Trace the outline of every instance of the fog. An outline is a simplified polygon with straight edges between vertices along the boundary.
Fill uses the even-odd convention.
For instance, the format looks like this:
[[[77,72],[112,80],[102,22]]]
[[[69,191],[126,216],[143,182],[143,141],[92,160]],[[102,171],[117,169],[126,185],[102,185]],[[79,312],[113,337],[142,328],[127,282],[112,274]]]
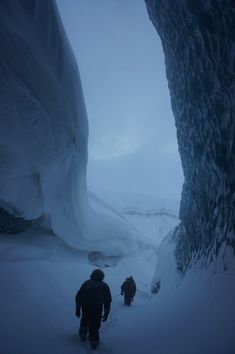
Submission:
[[[158,196],[162,198],[180,199],[183,177],[176,137],[175,123],[170,104],[170,100],[165,71],[163,51],[160,40],[148,16],[144,0],[57,0],[64,25],[77,59],[82,80],[89,122],[89,152],[88,175],[88,188],[97,193],[103,190],[110,190]]]

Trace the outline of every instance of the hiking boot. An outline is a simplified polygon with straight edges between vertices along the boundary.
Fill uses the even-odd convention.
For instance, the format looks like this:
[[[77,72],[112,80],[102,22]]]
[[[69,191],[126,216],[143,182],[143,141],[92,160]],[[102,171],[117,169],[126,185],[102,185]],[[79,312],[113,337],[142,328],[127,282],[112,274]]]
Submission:
[[[97,349],[97,348],[99,344],[100,343],[95,342],[91,342],[90,345],[91,349],[93,350]]]

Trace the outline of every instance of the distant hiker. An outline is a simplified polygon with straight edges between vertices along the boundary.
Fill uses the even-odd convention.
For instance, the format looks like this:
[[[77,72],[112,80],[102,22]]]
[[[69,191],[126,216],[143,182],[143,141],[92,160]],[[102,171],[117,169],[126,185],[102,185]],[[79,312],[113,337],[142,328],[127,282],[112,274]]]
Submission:
[[[130,306],[134,299],[134,298],[136,291],[136,285],[134,280],[132,276],[129,276],[124,282],[121,287],[121,295],[125,294],[124,295],[124,304]]]
[[[88,332],[89,334],[88,338],[92,349],[96,349],[99,344],[99,329],[101,324],[101,320],[106,321],[108,317],[112,300],[110,290],[108,285],[103,281],[104,277],[104,272],[100,269],[95,269],[90,276],[90,280],[85,281],[77,293],[75,298],[76,304],[76,316],[79,317],[81,316],[81,308],[82,310],[82,315],[80,323],[79,334],[82,342],[86,341]]]

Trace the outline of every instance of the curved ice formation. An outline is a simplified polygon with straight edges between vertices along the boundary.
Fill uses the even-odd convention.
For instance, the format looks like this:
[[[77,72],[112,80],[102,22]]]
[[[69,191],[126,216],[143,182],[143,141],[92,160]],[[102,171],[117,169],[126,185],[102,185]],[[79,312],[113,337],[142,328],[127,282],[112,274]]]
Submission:
[[[0,202],[11,208],[11,212],[26,219],[36,219],[45,215],[50,221],[53,231],[69,244],[80,249],[97,250],[113,254],[127,254],[133,246],[134,233],[128,225],[119,218],[96,214],[90,206],[87,194],[86,177],[88,128],[87,117],[79,74],[76,62],[62,25],[55,2],[51,0],[2,0],[0,6],[0,118],[1,122],[0,137]]]

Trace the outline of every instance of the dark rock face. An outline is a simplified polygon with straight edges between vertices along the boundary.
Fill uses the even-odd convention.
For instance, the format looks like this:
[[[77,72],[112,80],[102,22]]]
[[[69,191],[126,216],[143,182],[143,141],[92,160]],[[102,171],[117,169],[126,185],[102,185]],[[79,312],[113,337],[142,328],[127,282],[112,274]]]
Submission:
[[[32,227],[32,225],[30,221],[24,220],[24,219],[20,217],[16,217],[13,215],[7,212],[7,211],[0,207],[0,235],[1,233],[10,234],[16,234],[24,231]]]
[[[176,249],[176,255],[179,268],[184,271],[193,259],[204,258],[209,262],[221,249],[226,250],[230,245],[235,252],[235,83],[235,2],[231,0],[146,0],[147,8],[151,19],[161,38],[165,55],[166,71],[170,91],[172,107],[175,118],[179,148],[185,179],[182,194],[180,217],[182,222],[180,235]]]

